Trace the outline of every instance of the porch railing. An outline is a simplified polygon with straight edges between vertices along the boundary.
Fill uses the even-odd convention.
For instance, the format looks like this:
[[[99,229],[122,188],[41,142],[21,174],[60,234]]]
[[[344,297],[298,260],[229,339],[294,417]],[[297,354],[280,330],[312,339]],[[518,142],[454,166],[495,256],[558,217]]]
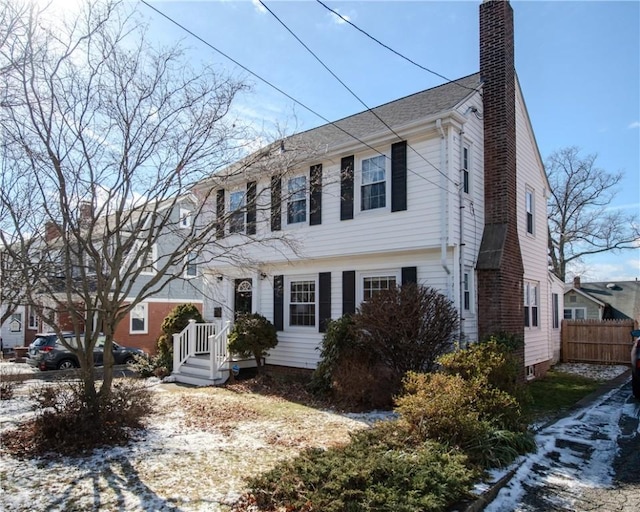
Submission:
[[[228,339],[228,333],[231,327],[231,322],[227,321],[224,326],[216,333],[209,336],[209,346],[211,347],[210,356],[210,379],[213,380],[220,377],[220,371],[225,363],[229,362]]]
[[[201,354],[208,354],[212,352],[211,347],[211,340],[217,333],[222,331],[220,324],[216,323],[198,323],[194,320],[190,320],[188,325],[179,333],[173,334],[174,360],[174,371],[179,371],[179,369],[187,360],[190,357]]]

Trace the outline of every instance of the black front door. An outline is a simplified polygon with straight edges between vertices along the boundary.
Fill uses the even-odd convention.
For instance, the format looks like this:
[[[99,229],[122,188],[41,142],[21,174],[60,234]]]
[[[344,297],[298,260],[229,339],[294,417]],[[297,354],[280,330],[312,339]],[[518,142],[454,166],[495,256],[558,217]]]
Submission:
[[[246,278],[248,279],[236,279],[235,282],[234,307],[234,316],[236,317],[241,314],[248,314],[252,312],[252,279]]]

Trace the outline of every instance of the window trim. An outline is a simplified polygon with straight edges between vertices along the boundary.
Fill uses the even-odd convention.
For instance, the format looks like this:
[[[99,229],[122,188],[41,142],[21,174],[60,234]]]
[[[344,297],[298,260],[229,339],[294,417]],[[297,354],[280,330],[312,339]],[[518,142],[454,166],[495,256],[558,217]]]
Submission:
[[[535,236],[535,196],[534,191],[530,187],[526,187],[525,192],[525,231],[528,235]]]
[[[304,225],[308,224],[309,216],[309,202],[308,198],[309,192],[309,188],[307,176],[303,174],[298,174],[287,178],[287,200],[286,217],[287,225]],[[304,219],[296,221],[291,221],[290,216],[290,206],[295,203],[299,203],[304,201]],[[292,181],[300,179],[304,181],[303,189],[292,192],[291,185]],[[295,192],[302,192],[303,197],[294,201],[291,200]]]
[[[229,192],[229,199],[228,210],[229,214],[228,227],[228,232],[232,235],[237,233],[242,234],[246,232],[246,203],[247,197],[246,190],[239,189]],[[236,209],[232,209],[232,198],[239,195],[242,198],[240,203]],[[234,224],[235,221],[234,216],[238,218],[242,215],[242,226],[239,230]]]
[[[158,256],[157,243],[153,243],[150,254],[151,260],[152,258],[151,270],[144,270],[150,267],[145,267],[142,263],[140,258],[138,258],[138,265],[141,269],[140,274],[143,275],[155,275],[157,272],[157,262]]]
[[[472,310],[472,303],[471,299],[472,295],[471,293],[472,285],[472,281],[471,272],[465,271],[463,274],[462,297],[462,302],[463,310],[470,313]]]
[[[32,330],[38,330],[39,326],[39,319],[34,308],[30,306],[28,307],[27,324],[27,329]]]
[[[551,308],[552,306],[552,329],[556,330],[560,328],[559,305],[559,299],[560,295],[557,293],[552,293]]]
[[[541,325],[540,316],[540,286],[538,282],[529,281],[525,281],[523,288],[524,310],[524,325],[525,329],[540,329]],[[535,292],[533,295],[534,300],[532,304],[532,291]]]
[[[298,330],[308,332],[318,332],[319,308],[319,290],[318,275],[295,275],[286,277],[284,286],[285,290],[284,310],[285,330]],[[291,305],[296,303],[291,303],[291,284],[300,282],[314,282],[314,325],[305,326],[303,325],[291,325]]]
[[[179,213],[179,224],[180,228],[187,229],[191,227],[191,217],[192,212],[189,210],[185,208],[180,208]]]
[[[461,167],[462,175],[461,180],[461,184],[462,192],[466,194],[470,194],[471,190],[471,184],[470,180],[471,176],[471,168],[472,164],[471,145],[465,140],[462,147],[461,162],[462,163]]]
[[[357,160],[358,165],[357,170],[357,178],[358,184],[356,192],[354,199],[359,208],[357,212],[361,213],[381,211],[390,211],[391,205],[391,168],[389,155],[384,154],[369,154],[361,156]],[[363,209],[363,187],[374,185],[378,183],[382,183],[381,181],[365,184],[363,182],[364,174],[363,167],[364,161],[382,157],[384,164],[384,206],[373,208]]]
[[[364,281],[369,278],[390,277],[394,277],[396,282],[396,286],[400,286],[402,282],[401,269],[395,268],[385,269],[365,271],[358,271],[356,274],[356,304],[359,305],[364,302]]]
[[[24,324],[23,319],[23,312],[13,312],[10,318],[9,325],[9,331],[13,333],[18,333],[23,332],[23,328]],[[18,327],[16,330],[14,326],[17,322]]]
[[[192,279],[198,276],[198,258],[197,254],[190,253],[185,256],[184,278],[188,279]],[[190,266],[191,268],[192,266],[195,270],[193,274],[189,273]]]
[[[587,308],[583,306],[581,307],[568,307],[570,308],[565,307],[563,310],[563,319],[568,320],[584,320],[588,319],[587,314]],[[581,319],[576,318],[575,311],[577,310],[582,310],[584,313],[584,318],[579,318]],[[566,318],[566,313],[567,311],[571,311],[571,318]]]
[[[148,334],[149,322],[149,312],[148,303],[142,302],[137,304],[130,310],[129,315],[129,333],[132,335],[144,334]],[[142,309],[143,314],[142,318],[144,322],[144,330],[133,330],[134,311],[138,308]],[[135,318],[138,319],[137,315]]]

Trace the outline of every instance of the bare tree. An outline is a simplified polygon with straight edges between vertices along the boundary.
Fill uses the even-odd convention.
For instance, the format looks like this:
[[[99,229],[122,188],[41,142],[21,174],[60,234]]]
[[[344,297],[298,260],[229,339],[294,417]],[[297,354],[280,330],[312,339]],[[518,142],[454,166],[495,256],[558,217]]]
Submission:
[[[637,215],[625,215],[624,211],[611,208],[611,203],[617,192],[617,187],[624,174],[620,172],[612,174],[596,166],[597,155],[593,154],[582,157],[577,147],[566,147],[555,152],[546,160],[546,169],[551,189],[551,197],[548,210],[549,232],[549,251],[553,271],[564,281],[569,265],[579,262],[582,257],[614,250],[637,249],[640,241],[640,220]]]
[[[3,181],[0,195],[2,244],[20,276],[26,300],[62,337],[55,316],[64,310],[74,325],[78,344],[65,343],[78,357],[88,403],[96,403],[110,394],[113,373],[112,342],[115,328],[135,306],[182,277],[193,255],[210,260],[229,260],[242,265],[239,246],[257,241],[249,232],[221,239],[219,229],[231,220],[216,213],[215,191],[229,181],[265,165],[283,172],[295,164],[293,157],[284,160],[278,143],[232,166],[252,139],[229,114],[232,101],[245,85],[206,67],[191,70],[180,48],[154,49],[129,6],[115,2],[88,2],[71,22],[54,22],[42,13],[34,24],[32,10],[21,24],[29,30],[14,32],[4,18],[0,30],[8,42],[0,51],[7,83],[1,115],[3,158]],[[95,389],[93,353],[100,330],[105,334],[103,384]],[[249,199],[259,206],[266,205],[264,189]],[[260,242],[286,242],[284,234],[276,233]],[[190,212],[188,224],[176,213],[186,204]],[[168,251],[156,251],[159,246],[172,248]]]

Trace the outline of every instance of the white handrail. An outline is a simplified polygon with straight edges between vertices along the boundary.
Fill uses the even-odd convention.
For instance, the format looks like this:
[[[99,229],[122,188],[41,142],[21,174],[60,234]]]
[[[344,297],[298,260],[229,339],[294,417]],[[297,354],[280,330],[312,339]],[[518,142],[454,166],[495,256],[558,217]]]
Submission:
[[[231,325],[231,321],[226,321],[225,325],[217,334],[209,335],[210,357],[210,363],[209,368],[211,381],[220,377],[220,370],[222,366],[228,359],[228,335]]]
[[[189,324],[179,333],[173,334],[173,347],[174,351],[173,356],[173,369],[175,373],[179,373],[181,367],[189,358],[198,354],[205,354],[212,353],[210,338],[216,335],[216,333],[221,331],[219,323],[202,323],[198,324],[195,320],[189,320]]]

